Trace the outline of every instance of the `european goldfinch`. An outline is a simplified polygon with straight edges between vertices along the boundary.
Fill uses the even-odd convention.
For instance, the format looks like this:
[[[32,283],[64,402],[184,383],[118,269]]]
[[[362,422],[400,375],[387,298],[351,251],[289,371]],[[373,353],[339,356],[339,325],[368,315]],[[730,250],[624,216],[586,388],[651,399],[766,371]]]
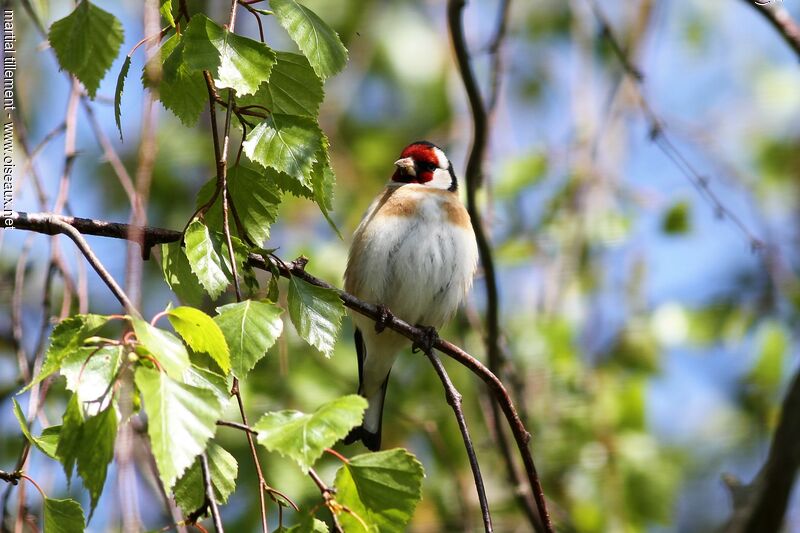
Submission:
[[[388,186],[372,203],[355,232],[344,277],[346,291],[365,301],[375,304],[409,323],[439,329],[451,318],[471,285],[478,258],[477,246],[469,215],[458,197],[456,177],[451,163],[440,148],[426,140],[408,145],[394,164],[396,169]],[[391,368],[400,350],[410,345],[406,338],[359,314],[353,314],[359,377],[359,393],[369,401],[362,425],[354,429],[345,440],[347,444],[360,440],[372,451],[380,449],[383,406]]]

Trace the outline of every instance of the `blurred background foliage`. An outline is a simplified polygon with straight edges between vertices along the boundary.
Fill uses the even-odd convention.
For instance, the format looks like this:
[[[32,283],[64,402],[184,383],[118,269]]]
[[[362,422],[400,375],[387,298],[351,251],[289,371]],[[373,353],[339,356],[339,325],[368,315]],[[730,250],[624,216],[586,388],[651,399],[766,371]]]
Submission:
[[[600,3],[614,30],[644,75],[642,93],[674,142],[724,203],[766,247],[759,252],[728,217],[721,217],[671,160],[652,142],[633,82],[625,75],[585,0],[562,2],[513,1],[502,56],[503,68],[481,197],[499,268],[504,341],[524,390],[535,458],[558,525],[573,531],[709,531],[729,517],[732,499],[721,478],[726,473],[748,483],[764,461],[784,387],[797,366],[800,295],[797,288],[800,199],[800,69],[791,51],[745,1],[617,1]],[[442,145],[461,174],[472,125],[450,49],[443,1],[307,0],[307,4],[338,31],[351,53],[347,69],[328,83],[320,120],[331,141],[337,184],[334,217],[345,239],[339,240],[310,201],[287,199],[268,245],[285,258],[308,255],[312,273],[340,285],[350,235],[365,208],[389,177],[398,151],[412,140],[427,139]],[[410,529],[418,532],[479,529],[478,507],[459,433],[436,377],[422,357],[408,354],[394,367],[386,411],[383,447],[408,446],[426,467],[424,496]],[[250,416],[285,407],[306,410],[357,388],[356,363],[349,321],[330,361],[300,341],[291,327],[242,386]],[[162,109],[158,116],[158,149],[148,216],[150,225],[180,229],[193,212],[197,190],[214,174],[207,117],[190,130]],[[25,62],[17,73],[19,106],[32,145],[62,122],[69,86],[21,8],[16,8],[18,47]],[[448,365],[465,403],[499,532],[528,530],[492,438],[483,388],[463,369]],[[13,465],[22,442],[9,406],[19,386],[9,315],[15,265],[26,235],[3,231],[0,296],[0,465]],[[78,216],[127,221],[129,205],[81,114],[70,208]],[[97,116],[130,171],[136,167],[143,93],[136,84],[144,56],[136,54],[123,99],[124,144],[116,138],[109,104],[121,58],[100,86]],[[258,524],[256,480],[243,435],[223,428],[218,433],[240,464],[238,490],[221,513],[230,531],[252,531]],[[494,33],[498,1],[471,0],[464,18],[474,65],[485,93],[490,90],[488,45]],[[41,299],[48,240],[40,235],[33,241],[23,305],[27,350],[33,350],[42,316]],[[442,334],[482,359],[483,280],[479,274],[464,311]],[[318,491],[294,464],[277,455],[264,454],[267,481],[308,508],[321,504]],[[143,308],[149,317],[174,300],[153,261],[145,263]],[[142,37],[140,1],[97,2],[125,23],[125,52]],[[136,480],[144,524],[156,529],[168,524],[145,467]],[[53,200],[63,159],[63,137],[45,146],[35,163]],[[106,490],[89,530],[112,530],[118,524],[118,490]],[[118,280],[124,277],[124,244],[93,238],[91,244]],[[68,491],[58,465],[38,455],[31,466],[34,477],[52,491]],[[93,312],[118,311],[106,288],[89,273]],[[41,0],[30,2],[47,24],[67,14],[68,5]],[[29,181],[16,192],[16,210],[38,211]],[[268,20],[264,29],[278,49],[293,46],[280,27]],[[45,412],[51,422],[64,410],[57,381]],[[800,532],[800,498],[794,494],[787,529]],[[236,31],[257,37],[255,21],[242,10]],[[227,4],[190,2],[223,20]],[[319,471],[330,480],[338,462],[328,457]],[[785,7],[800,19],[800,4],[785,0]],[[75,255],[65,240],[66,254],[74,269]]]

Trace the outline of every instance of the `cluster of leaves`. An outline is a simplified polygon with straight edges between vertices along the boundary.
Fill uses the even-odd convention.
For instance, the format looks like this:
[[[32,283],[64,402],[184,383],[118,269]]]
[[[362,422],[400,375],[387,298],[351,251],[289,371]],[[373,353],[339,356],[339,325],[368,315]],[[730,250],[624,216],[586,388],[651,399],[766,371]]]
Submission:
[[[18,404],[14,409],[25,437],[44,454],[61,463],[68,481],[76,470],[90,497],[90,518],[103,491],[119,428],[136,416],[146,423],[146,431],[161,482],[187,516],[204,507],[206,500],[199,456],[206,455],[217,501],[224,503],[236,489],[237,460],[215,440],[217,424],[228,406],[234,381],[244,379],[284,331],[276,270],[263,297],[257,297],[258,283],[248,264],[249,253],[270,253],[262,249],[284,193],[314,200],[328,219],[334,181],[328,153],[328,141],[317,123],[324,80],[344,68],[348,55],[337,34],[314,13],[294,0],[270,0],[271,11],[254,10],[262,16],[274,16],[296,43],[301,53],[272,50],[267,44],[233,33],[200,13],[190,16],[169,0],[161,0],[161,13],[168,25],[158,59],[145,67],[141,81],[187,126],[193,126],[210,101],[231,108],[243,132],[241,156],[227,172],[228,196],[236,224],[229,253],[224,232],[219,178],[211,179],[197,196],[198,213],[187,226],[182,242],[162,245],[162,271],[166,282],[185,306],[167,308],[149,322],[137,316],[81,314],[68,317],[54,329],[41,371],[23,391],[56,374],[64,375],[70,395],[61,422],[34,436]],[[325,502],[349,530],[401,531],[421,497],[422,466],[408,451],[397,449],[345,459],[334,480],[336,499]],[[259,444],[309,470],[329,448],[361,422],[367,401],[352,394],[324,404],[311,414],[288,410],[264,413],[254,426]],[[69,15],[53,24],[48,37],[62,68],[79,78],[92,98],[123,42],[122,27],[117,18],[86,0],[82,0]],[[332,354],[345,310],[336,291],[290,278],[285,308],[300,337],[328,357]],[[83,511],[77,501],[46,499],[45,530],[80,531],[85,525]],[[199,309],[205,302],[219,299],[232,282],[237,272],[252,291],[249,299],[216,307],[213,317]],[[127,55],[117,81],[115,109],[119,127],[123,87],[132,61]],[[308,513],[299,527],[326,531],[323,523]],[[166,316],[171,330],[155,325]]]
[[[198,456],[206,453],[217,500],[224,503],[235,489],[238,466],[233,456],[214,440],[217,424],[228,405],[233,378],[243,378],[282,333],[281,309],[273,302],[249,300],[219,307],[214,318],[193,307],[184,306],[166,309],[150,322],[131,316],[74,315],[60,323],[54,331],[42,370],[28,388],[58,372],[66,378],[66,388],[72,392],[60,425],[46,427],[39,436],[32,435],[18,403],[14,409],[26,438],[43,453],[62,464],[68,480],[76,470],[90,496],[92,512],[105,486],[108,465],[113,459],[117,428],[135,416],[146,417],[147,434],[161,481],[187,515],[201,508],[206,500]],[[339,470],[335,479],[336,501],[343,520],[365,525],[404,524],[409,521],[420,496],[423,473],[421,464],[405,450],[398,449],[352,457]],[[254,426],[259,444],[290,459],[305,472],[317,462],[326,448],[331,447],[361,421],[367,401],[353,394],[326,403],[310,414],[289,410],[265,413]],[[126,332],[119,341],[102,336],[112,322],[123,321]],[[74,531],[83,528],[83,513],[70,513]],[[159,328],[154,323],[166,316],[174,332]],[[76,501],[66,500],[57,505],[80,509]],[[120,401],[128,395],[130,402]]]

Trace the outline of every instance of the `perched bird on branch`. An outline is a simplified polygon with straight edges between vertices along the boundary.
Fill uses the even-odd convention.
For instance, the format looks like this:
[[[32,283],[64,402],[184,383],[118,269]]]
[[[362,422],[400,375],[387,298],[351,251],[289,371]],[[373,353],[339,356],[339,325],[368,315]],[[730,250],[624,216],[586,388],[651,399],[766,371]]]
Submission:
[[[375,323],[360,314],[353,314],[359,376],[359,392],[369,403],[362,425],[354,429],[345,440],[347,444],[360,440],[372,451],[380,449],[383,406],[391,368],[400,350],[409,346],[409,340],[390,330],[383,331],[390,310],[402,320],[425,327],[428,334],[427,342],[415,347],[429,350],[435,339],[435,331],[451,318],[471,284],[478,257],[477,246],[469,215],[458,197],[456,176],[451,163],[440,148],[426,140],[408,145],[394,164],[396,169],[387,187],[371,204],[354,234],[345,275],[345,290],[361,299],[379,305],[383,319]]]

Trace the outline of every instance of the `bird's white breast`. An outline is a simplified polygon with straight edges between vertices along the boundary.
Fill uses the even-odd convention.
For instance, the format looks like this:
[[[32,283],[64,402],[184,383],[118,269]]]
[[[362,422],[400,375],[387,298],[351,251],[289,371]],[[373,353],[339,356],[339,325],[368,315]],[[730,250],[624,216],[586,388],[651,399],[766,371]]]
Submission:
[[[390,185],[386,192],[373,203],[356,231],[345,277],[345,288],[363,300],[385,305],[401,318],[411,323],[441,327],[456,310],[463,296],[470,286],[477,259],[477,251],[474,235],[465,210],[455,194],[448,191],[437,191],[417,185],[410,184],[401,186]]]

